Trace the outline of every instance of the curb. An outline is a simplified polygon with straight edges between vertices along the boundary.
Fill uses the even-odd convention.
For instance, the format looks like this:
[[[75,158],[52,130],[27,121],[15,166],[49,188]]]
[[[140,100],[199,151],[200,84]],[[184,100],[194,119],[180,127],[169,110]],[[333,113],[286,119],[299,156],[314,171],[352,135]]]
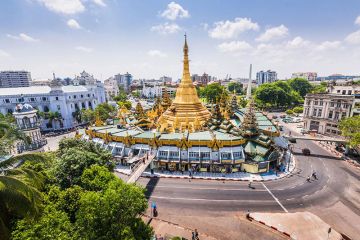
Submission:
[[[250,221],[254,220],[255,221],[274,230],[280,233],[281,233],[286,236],[290,238],[291,238],[291,234],[285,231],[282,231],[277,228],[277,227],[270,225],[267,224],[263,221],[256,220],[256,219],[250,216],[249,216],[246,218]]]

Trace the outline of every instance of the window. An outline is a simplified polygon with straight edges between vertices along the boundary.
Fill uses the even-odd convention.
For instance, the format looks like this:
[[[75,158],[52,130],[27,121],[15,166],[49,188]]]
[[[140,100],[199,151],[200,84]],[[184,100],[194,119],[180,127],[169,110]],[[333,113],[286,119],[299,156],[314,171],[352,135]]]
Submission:
[[[49,112],[49,107],[48,106],[44,106],[44,112]]]
[[[159,151],[159,156],[166,157],[168,152],[166,151]]]
[[[57,97],[55,97],[55,100],[58,101],[60,99]]]
[[[337,93],[340,93],[340,90],[337,90]]]
[[[346,90],[342,90],[342,95],[345,95],[346,94]]]
[[[192,158],[199,158],[199,152],[189,152],[189,157]]]
[[[343,108],[347,109],[348,108],[348,104],[344,103],[343,106]]]
[[[317,116],[320,117],[321,117],[322,113],[322,109],[319,109],[318,112]]]
[[[70,99],[71,99],[71,96],[67,97]]]
[[[316,109],[313,109],[313,111],[312,116],[316,116]]]
[[[333,111],[329,111],[328,118],[332,119],[333,115]]]
[[[339,113],[337,111],[335,114],[334,120],[338,120],[339,118]]]
[[[314,105],[318,105],[318,101],[316,100],[314,103]]]
[[[233,157],[236,158],[240,158],[242,155],[242,153],[240,152],[233,152]]]
[[[33,102],[35,101],[35,98],[30,98],[30,101]]]
[[[48,99],[46,97],[42,97],[42,101],[46,101]]]
[[[341,101],[337,102],[337,107],[341,107],[341,102],[339,102]]]
[[[341,118],[346,118],[346,114],[347,116],[346,112],[342,112],[342,114]]]
[[[319,105],[322,106],[323,106],[323,101],[321,100]]]
[[[231,153],[221,153],[221,158],[226,160],[230,160],[231,158]]]
[[[210,152],[201,152],[201,156],[200,154],[201,158],[210,158]]]
[[[61,109],[60,105],[57,105],[57,110],[60,110]]]
[[[83,98],[84,97],[81,93],[81,98]]]
[[[73,108],[73,104],[69,105],[72,107],[70,108]]]
[[[348,95],[351,95],[352,94],[352,90],[348,90]]]
[[[5,99],[5,103],[10,103],[10,100],[9,99]]]
[[[170,151],[170,156],[173,157],[179,157],[179,152],[177,151]]]
[[[90,94],[87,94],[87,97],[90,97]]]
[[[76,99],[76,95],[74,95],[73,98]]]
[[[334,102],[331,102],[330,105],[330,107],[334,107]]]

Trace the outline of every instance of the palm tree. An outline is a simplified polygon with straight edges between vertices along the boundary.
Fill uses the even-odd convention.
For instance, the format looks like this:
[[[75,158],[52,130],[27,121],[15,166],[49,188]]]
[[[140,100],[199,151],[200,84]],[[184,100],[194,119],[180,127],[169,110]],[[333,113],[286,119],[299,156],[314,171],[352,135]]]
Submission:
[[[15,217],[35,217],[39,212],[39,207],[42,199],[39,190],[43,184],[44,176],[26,167],[17,168],[17,167],[26,161],[40,161],[44,162],[47,158],[42,154],[38,153],[32,154],[26,154],[14,156],[9,156],[10,151],[14,143],[18,140],[28,141],[29,139],[20,131],[12,125],[4,121],[0,121],[0,232],[6,240],[10,237],[9,233],[10,221]]]

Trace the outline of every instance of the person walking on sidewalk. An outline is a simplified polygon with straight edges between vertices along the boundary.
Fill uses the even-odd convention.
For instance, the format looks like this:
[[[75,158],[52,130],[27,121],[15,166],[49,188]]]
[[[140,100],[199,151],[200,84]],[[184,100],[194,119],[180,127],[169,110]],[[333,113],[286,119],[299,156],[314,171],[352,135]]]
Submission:
[[[195,229],[192,233],[192,240],[199,240],[199,235],[197,231],[197,229]]]

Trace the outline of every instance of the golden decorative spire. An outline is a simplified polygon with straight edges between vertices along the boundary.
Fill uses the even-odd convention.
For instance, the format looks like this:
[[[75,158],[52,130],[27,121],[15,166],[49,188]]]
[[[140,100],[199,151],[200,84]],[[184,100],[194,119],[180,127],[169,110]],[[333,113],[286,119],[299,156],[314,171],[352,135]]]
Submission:
[[[192,127],[194,121],[197,116],[198,120],[201,124],[207,121],[210,117],[210,113],[202,104],[197,94],[196,88],[194,86],[190,76],[189,65],[189,59],[188,55],[189,49],[187,42],[187,38],[185,34],[185,40],[183,50],[184,57],[183,62],[183,73],[181,81],[177,89],[176,96],[173,102],[169,108],[163,113],[162,118],[169,124],[167,125],[173,126],[176,118],[177,118],[181,126],[182,126],[188,121]]]

